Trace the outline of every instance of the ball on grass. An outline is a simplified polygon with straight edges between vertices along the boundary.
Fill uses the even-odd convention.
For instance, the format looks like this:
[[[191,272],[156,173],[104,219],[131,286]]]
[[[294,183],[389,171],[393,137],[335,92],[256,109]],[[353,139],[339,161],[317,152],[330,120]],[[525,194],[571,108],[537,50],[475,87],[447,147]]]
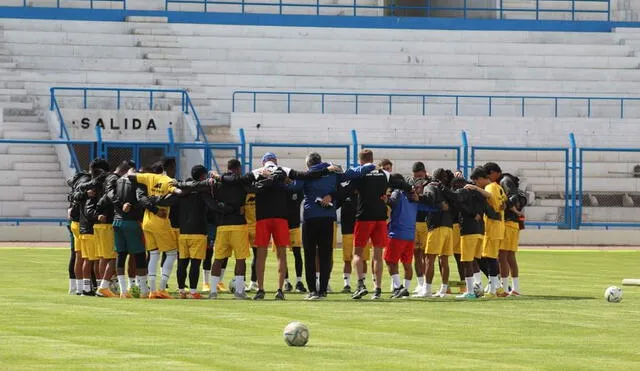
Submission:
[[[309,339],[309,331],[306,325],[299,322],[290,322],[285,328],[283,334],[286,345],[292,346],[301,347],[306,345]]]
[[[604,296],[605,300],[606,300],[611,303],[617,303],[621,302],[623,295],[622,289],[618,287],[614,286],[609,286],[605,291]]]

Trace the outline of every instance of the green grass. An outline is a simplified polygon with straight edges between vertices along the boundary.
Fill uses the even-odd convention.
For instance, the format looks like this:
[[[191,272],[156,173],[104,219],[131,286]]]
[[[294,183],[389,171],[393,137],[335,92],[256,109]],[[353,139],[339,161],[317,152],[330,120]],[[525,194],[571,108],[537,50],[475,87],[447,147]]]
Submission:
[[[608,285],[619,285],[622,278],[640,276],[640,252],[521,252],[522,287],[525,297],[465,302],[451,300],[369,301],[350,301],[345,294],[334,294],[325,302],[303,302],[300,294],[290,294],[287,301],[237,302],[224,295],[216,302],[179,300],[159,301],[91,298],[67,296],[66,249],[0,248],[0,369],[123,369],[312,369],[317,370],[340,369],[535,369],[640,369],[640,288],[626,288],[622,304],[608,304],[601,295]],[[292,320],[302,321],[310,327],[310,343],[304,348],[287,347],[282,340],[282,328]],[[269,257],[268,288],[275,287],[273,256]],[[335,273],[331,284],[335,288],[341,287],[341,274]],[[386,275],[383,288],[388,288],[389,281]],[[342,264],[336,261],[336,273]]]

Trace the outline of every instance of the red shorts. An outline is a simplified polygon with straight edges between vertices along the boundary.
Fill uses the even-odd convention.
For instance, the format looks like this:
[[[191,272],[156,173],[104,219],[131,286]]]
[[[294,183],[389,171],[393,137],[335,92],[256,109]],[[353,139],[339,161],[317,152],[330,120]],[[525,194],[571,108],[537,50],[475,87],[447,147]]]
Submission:
[[[354,247],[366,247],[370,238],[373,247],[383,247],[387,245],[387,221],[356,221],[354,229]]]
[[[290,242],[288,222],[287,219],[277,218],[270,218],[256,221],[256,228],[254,246],[259,247],[268,247],[272,237],[276,247],[284,247],[288,246]]]
[[[385,248],[383,257],[386,262],[390,264],[397,264],[399,260],[404,264],[411,264],[413,259],[414,241],[390,238],[387,247]]]

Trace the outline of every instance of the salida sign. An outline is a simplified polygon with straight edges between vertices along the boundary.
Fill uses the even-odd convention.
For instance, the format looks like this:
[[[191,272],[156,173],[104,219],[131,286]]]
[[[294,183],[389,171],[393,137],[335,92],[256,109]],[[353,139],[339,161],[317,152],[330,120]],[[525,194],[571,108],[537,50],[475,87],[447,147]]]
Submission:
[[[115,118],[109,118],[105,119],[99,116],[94,122],[91,118],[84,117],[78,122],[72,120],[72,125],[77,126],[83,129],[94,129],[95,127],[99,127],[104,130],[144,130],[148,131],[153,130],[157,130],[157,126],[155,120],[152,118],[145,119],[135,118],[125,118],[121,121]],[[172,122],[169,122],[169,126],[172,126]]]

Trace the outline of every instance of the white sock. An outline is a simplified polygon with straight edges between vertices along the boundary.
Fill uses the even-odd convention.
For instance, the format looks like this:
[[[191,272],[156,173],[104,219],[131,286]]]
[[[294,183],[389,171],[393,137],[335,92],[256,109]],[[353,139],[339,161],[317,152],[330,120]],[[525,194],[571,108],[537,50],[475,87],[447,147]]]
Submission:
[[[211,277],[211,270],[203,270],[204,273],[203,276],[204,281],[207,285],[210,281]]]
[[[245,290],[244,276],[235,276],[235,285],[236,293],[242,294]]]
[[[482,276],[481,272],[476,272],[478,273],[474,273],[473,278],[475,283],[482,284]]]
[[[499,285],[499,281],[497,276],[491,276],[489,277],[490,285],[490,292],[491,294],[495,294],[497,289]]]
[[[448,285],[446,284],[441,284],[440,292],[442,293],[446,293],[448,289]]]
[[[196,293],[197,289],[190,289],[190,294],[192,294],[192,295]]]
[[[224,281],[224,277],[226,269],[221,269],[220,277],[220,281]]]
[[[512,290],[518,292],[519,294],[520,290],[519,281],[519,277],[512,277],[512,281],[513,285]]]
[[[432,289],[432,285],[428,283],[426,283],[424,287],[425,287],[424,291],[428,293],[431,293]]]
[[[127,281],[125,275],[118,275],[117,277],[120,290],[120,293],[123,294],[127,292],[126,285],[127,285]]]
[[[216,276],[211,276],[210,284],[212,293],[217,293],[217,285],[219,281],[220,283],[220,277]]]
[[[83,282],[83,291],[88,292],[92,291],[91,279],[84,279]]]
[[[392,279],[393,289],[395,289],[399,288],[400,284],[400,279],[399,274],[395,274],[391,276]]]
[[[318,272],[316,272],[316,280],[319,280],[320,276],[320,273]]]
[[[407,279],[404,279],[404,285],[405,289],[409,290],[410,284],[411,284],[411,280]]]
[[[508,285],[508,277],[503,277],[501,278],[502,288],[506,291],[507,291],[509,286]]]
[[[302,281],[302,277],[296,277],[296,281],[297,283],[301,283]]]
[[[130,290],[136,285],[135,278],[136,277],[129,277],[128,280],[128,289]]]
[[[160,290],[165,290],[175,263],[177,259],[177,250],[173,250],[166,253],[166,258],[161,270],[162,271],[162,275],[160,287]]]
[[[109,288],[110,281],[106,280],[107,279],[102,279],[100,283],[100,289],[105,289]]]
[[[350,279],[351,275],[349,274],[343,274],[344,286],[350,286]]]
[[[147,282],[147,276],[145,275],[143,276],[138,276],[136,277],[138,284],[139,289],[140,287],[141,296],[143,296],[143,297],[148,294],[149,290]]]
[[[418,287],[422,288],[424,286],[425,282],[424,276],[419,276],[418,278],[417,276]]]
[[[467,291],[467,293],[474,293],[474,280],[473,276],[471,277],[466,277],[465,279]]]
[[[76,279],[76,288],[78,292],[82,292],[83,290],[83,279]]]
[[[69,279],[69,291],[77,291],[77,280],[75,279]]]
[[[157,287],[156,286],[157,273],[158,265],[160,258],[160,254],[158,250],[154,250],[149,252],[148,272],[149,288],[151,292],[155,292]]]

